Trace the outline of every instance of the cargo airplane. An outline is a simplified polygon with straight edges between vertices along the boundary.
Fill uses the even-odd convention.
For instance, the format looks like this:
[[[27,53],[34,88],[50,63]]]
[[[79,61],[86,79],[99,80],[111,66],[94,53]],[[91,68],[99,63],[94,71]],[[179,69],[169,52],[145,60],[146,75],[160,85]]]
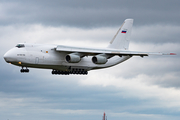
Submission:
[[[79,47],[75,47],[60,45],[50,45],[40,44],[20,43],[18,44],[13,48],[8,51],[4,54],[4,58],[6,62],[14,65],[22,67],[20,70],[21,73],[25,73],[29,72],[29,68],[33,68],[52,69],[52,74],[59,75],[80,74],[84,75],[88,74],[88,71],[92,70],[105,68],[113,66],[123,62],[127,60],[133,56],[138,56],[142,57],[150,55],[174,55],[174,53],[167,54],[156,52],[158,53],[146,52],[129,51],[129,45],[131,32],[133,23],[133,19],[126,19],[113,38],[107,48],[99,49],[101,48],[91,48]]]

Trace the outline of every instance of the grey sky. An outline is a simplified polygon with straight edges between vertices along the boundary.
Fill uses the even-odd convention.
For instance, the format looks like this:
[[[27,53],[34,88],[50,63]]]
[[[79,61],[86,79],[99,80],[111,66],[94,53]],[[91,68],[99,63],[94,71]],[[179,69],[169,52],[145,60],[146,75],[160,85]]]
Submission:
[[[63,25],[70,26],[92,27],[107,26],[114,26],[119,25],[119,21],[121,21],[125,18],[133,18],[137,21],[135,25],[146,24],[172,24],[179,25],[180,14],[177,12],[180,11],[179,5],[180,3],[178,0],[168,1],[170,0],[155,0],[157,1],[141,0],[137,1],[129,0],[124,1],[122,0],[111,0],[113,1],[105,0],[90,1],[76,0],[77,1],[69,0],[64,1],[54,0],[51,1],[47,0],[33,0],[29,1],[19,0],[14,1],[12,0],[7,1],[1,1],[1,11],[4,13],[0,16],[4,19],[1,19],[1,25],[21,23],[27,24],[38,23],[46,25],[55,26],[59,26]]]
[[[1,57],[0,62],[0,119],[5,120],[33,120],[60,120],[58,119],[67,120],[101,120],[104,111],[106,112],[109,120],[117,120],[121,119],[126,120],[138,119],[155,120],[179,120],[180,116],[179,107],[180,109],[180,64],[179,60],[180,48],[180,26],[179,22],[180,16],[180,1],[176,0],[155,0],[157,1],[141,0],[137,1],[131,0],[98,0],[94,1],[90,0],[83,1],[83,0],[31,0],[1,0],[0,5],[0,45],[1,49],[0,54]],[[176,52],[177,56],[151,56],[142,58],[138,57],[134,57],[123,63],[111,68],[95,71],[90,71],[88,76],[55,76],[51,75],[51,70],[43,70],[30,68],[30,74],[22,74],[19,72],[20,68],[6,63],[3,58],[5,52],[20,42],[24,42],[50,44],[57,44],[96,47],[106,47],[116,32],[126,18],[134,18],[134,23],[130,46],[130,50],[156,52]]]

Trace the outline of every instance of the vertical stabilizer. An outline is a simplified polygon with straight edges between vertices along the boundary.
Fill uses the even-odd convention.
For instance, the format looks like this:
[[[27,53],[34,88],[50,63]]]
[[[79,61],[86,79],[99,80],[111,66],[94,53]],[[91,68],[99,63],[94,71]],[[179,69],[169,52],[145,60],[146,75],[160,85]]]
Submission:
[[[133,22],[133,19],[126,19],[115,35],[111,41],[109,46],[107,47],[115,49],[121,49],[128,50],[129,46],[130,39]]]

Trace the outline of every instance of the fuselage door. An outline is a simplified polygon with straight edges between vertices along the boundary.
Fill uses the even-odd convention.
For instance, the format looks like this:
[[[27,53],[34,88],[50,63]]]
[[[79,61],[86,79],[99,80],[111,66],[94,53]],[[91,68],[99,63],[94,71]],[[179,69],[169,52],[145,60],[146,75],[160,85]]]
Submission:
[[[36,57],[35,60],[35,64],[38,64],[39,62],[39,57]]]

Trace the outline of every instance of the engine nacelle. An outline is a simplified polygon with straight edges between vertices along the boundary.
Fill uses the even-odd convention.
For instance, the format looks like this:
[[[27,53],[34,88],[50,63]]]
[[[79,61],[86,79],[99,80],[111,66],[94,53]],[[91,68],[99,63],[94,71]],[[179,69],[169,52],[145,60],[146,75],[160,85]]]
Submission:
[[[68,54],[66,57],[66,61],[70,63],[77,63],[81,60],[80,56],[79,56],[75,54]]]
[[[105,64],[107,62],[107,58],[103,56],[99,55],[95,55],[97,56],[92,57],[92,62],[96,64]]]

